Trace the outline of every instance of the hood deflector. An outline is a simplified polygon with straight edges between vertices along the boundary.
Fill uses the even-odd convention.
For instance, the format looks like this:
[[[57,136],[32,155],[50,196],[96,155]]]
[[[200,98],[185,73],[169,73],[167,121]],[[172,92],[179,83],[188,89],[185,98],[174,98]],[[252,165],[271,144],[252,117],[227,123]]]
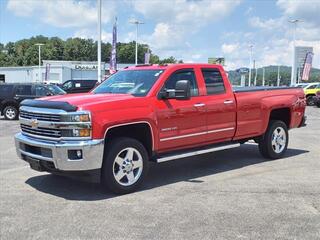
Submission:
[[[69,112],[75,111],[77,110],[77,106],[72,105],[67,102],[59,101],[55,101],[39,100],[27,99],[23,101],[22,101],[20,105],[21,106],[35,107],[40,108],[59,109]]]

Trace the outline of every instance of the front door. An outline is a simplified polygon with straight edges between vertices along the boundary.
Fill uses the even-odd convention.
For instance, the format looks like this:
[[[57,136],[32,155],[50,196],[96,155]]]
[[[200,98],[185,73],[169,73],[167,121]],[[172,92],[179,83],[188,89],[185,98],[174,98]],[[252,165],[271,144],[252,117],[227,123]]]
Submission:
[[[206,128],[206,110],[205,106],[202,102],[206,96],[199,96],[199,92],[198,85],[195,73],[193,69],[182,69],[173,73],[164,84],[163,88],[170,89],[174,89],[177,81],[182,80],[186,80],[190,81],[191,89],[191,98],[187,100],[165,99],[163,100],[159,99],[157,103],[156,113],[159,127],[159,152],[168,151],[195,145],[205,142]]]

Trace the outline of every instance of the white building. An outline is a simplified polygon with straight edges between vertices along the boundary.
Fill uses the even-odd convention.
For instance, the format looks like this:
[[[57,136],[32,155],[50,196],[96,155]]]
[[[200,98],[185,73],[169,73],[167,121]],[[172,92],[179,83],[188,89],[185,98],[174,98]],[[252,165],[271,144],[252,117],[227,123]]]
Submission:
[[[40,68],[40,72],[38,66],[14,67],[0,67],[0,81],[8,83],[19,82],[41,82],[46,81],[52,83],[62,83],[68,80],[77,80],[81,79],[92,80],[97,80],[97,62],[79,61],[63,61],[47,60],[43,60],[43,64]],[[109,68],[109,64],[102,63],[101,67],[102,75],[108,74]],[[120,69],[133,64],[118,64],[118,69]]]

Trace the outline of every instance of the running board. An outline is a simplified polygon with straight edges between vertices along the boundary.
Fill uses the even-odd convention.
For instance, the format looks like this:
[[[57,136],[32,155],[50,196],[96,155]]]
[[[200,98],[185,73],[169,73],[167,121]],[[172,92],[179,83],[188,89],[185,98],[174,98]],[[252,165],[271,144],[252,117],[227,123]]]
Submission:
[[[192,151],[184,153],[177,154],[161,157],[157,158],[156,162],[159,163],[160,163],[177,159],[189,157],[199,155],[208,153],[213,152],[229,149],[239,147],[240,145],[240,143],[233,143],[235,144],[222,145],[210,148],[200,150]]]

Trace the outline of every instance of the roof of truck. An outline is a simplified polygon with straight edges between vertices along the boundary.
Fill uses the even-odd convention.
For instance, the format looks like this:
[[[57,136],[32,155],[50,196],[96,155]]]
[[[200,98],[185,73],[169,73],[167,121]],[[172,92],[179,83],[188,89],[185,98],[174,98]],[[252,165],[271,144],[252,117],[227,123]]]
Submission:
[[[129,67],[124,68],[124,70],[150,70],[165,69],[179,67],[193,67],[197,66],[206,67],[222,67],[222,65],[215,64],[201,63],[179,63],[177,64],[144,64],[132,66],[127,66]]]

